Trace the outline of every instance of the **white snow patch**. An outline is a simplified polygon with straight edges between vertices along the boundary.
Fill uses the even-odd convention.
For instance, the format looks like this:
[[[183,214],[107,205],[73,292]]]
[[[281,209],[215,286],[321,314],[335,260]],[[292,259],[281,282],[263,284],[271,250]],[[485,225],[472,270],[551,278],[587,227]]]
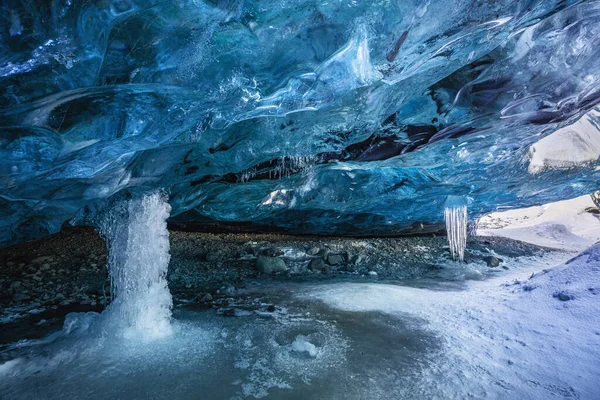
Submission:
[[[527,208],[491,213],[479,219],[477,234],[481,236],[497,236],[506,237],[538,245],[571,251],[582,251],[600,240],[600,217],[585,210],[596,207],[589,195],[576,198]]]
[[[544,137],[530,147],[529,151],[530,163],[527,171],[532,174],[536,174],[548,169],[566,169],[584,165],[590,163],[595,162],[600,156],[600,131],[598,127],[598,123],[600,119],[600,109],[596,108],[587,113],[573,124],[557,130],[548,136]]]
[[[307,338],[303,335],[298,335],[295,339],[291,346],[291,350],[298,353],[306,352],[312,357],[316,357],[317,353],[317,349],[315,345],[309,342]]]
[[[467,289],[459,292],[442,291],[382,284],[364,284],[348,283],[316,288],[306,296],[320,300],[337,309],[358,312],[381,311],[399,319],[408,314],[427,320],[429,328],[443,338],[445,344],[432,365],[428,365],[416,379],[423,380],[418,385],[420,398],[521,398],[534,399],[561,398],[595,399],[600,391],[600,289],[600,243],[565,263],[549,270],[540,270],[540,265],[512,271],[507,282],[502,282],[508,275],[479,282],[467,282]],[[560,301],[560,293],[566,294],[571,301]],[[538,269],[537,273],[531,275],[531,269]]]

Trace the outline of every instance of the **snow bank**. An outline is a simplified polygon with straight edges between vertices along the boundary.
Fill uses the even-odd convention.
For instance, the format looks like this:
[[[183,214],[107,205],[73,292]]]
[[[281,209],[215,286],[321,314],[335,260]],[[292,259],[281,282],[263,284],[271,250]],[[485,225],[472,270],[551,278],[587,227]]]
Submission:
[[[596,108],[586,114],[574,123],[563,128],[559,129],[550,135],[543,138],[529,148],[530,163],[527,171],[532,174],[536,174],[548,169],[567,169],[595,162],[600,156],[600,131],[598,128],[598,119],[600,116],[600,110]]]
[[[508,275],[482,282],[468,282],[466,291],[450,292],[380,284],[343,284],[317,289],[307,296],[320,300],[337,309],[359,312],[382,312],[401,319],[408,315],[420,317],[428,322],[427,327],[441,336],[445,344],[433,363],[426,366],[418,378],[422,381],[416,386],[420,392],[412,394],[417,398],[523,398],[532,399],[563,398],[596,399],[600,390],[600,259],[600,243],[563,264],[548,270],[541,270],[539,266],[514,270]]]
[[[600,215],[587,212],[586,209],[596,208],[589,194],[577,198],[533,207],[492,213],[480,218],[477,234],[481,236],[497,236],[506,237],[538,245],[572,251],[582,251],[600,240]]]

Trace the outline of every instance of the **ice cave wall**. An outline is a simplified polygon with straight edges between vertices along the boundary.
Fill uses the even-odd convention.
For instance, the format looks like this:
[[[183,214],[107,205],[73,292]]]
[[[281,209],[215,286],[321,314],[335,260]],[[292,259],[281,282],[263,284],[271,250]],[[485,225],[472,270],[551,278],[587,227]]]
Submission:
[[[559,0],[500,1],[289,1],[193,0],[185,1],[119,0],[95,2],[72,0],[23,1],[7,0],[0,5],[0,163],[0,245],[4,245],[56,232],[65,221],[86,214],[111,198],[162,188],[169,192],[174,222],[243,221],[299,233],[388,234],[423,229],[442,220],[447,196],[465,196],[471,218],[496,209],[529,206],[590,193],[599,187],[598,151],[600,87],[600,2]],[[556,158],[552,142],[573,144],[574,158]]]

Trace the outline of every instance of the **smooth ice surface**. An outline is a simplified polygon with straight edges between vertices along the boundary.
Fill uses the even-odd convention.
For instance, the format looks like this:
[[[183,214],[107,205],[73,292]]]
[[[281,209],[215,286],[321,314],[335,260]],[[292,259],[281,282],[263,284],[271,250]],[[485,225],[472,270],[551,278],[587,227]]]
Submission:
[[[119,203],[107,212],[100,223],[100,232],[106,241],[108,249],[108,265],[111,282],[111,290],[112,302],[101,316],[103,328],[107,331],[125,335],[126,337],[155,338],[170,334],[171,330],[170,322],[171,316],[172,300],[166,277],[170,259],[169,248],[169,235],[166,221],[171,209],[163,193],[156,193]]]
[[[405,0],[365,1],[327,0],[230,1],[168,0],[47,1],[4,1],[0,7],[0,149],[0,243],[4,245],[56,232],[64,221],[122,191],[141,193],[161,187],[169,191],[173,220],[180,223],[212,221],[242,222],[281,227],[293,232],[376,235],[396,233],[443,221],[443,204],[448,195],[470,196],[470,219],[502,207],[524,207],[579,196],[599,189],[597,106],[600,100],[600,2],[568,0],[481,1]],[[576,152],[561,152],[555,142],[566,143]]]

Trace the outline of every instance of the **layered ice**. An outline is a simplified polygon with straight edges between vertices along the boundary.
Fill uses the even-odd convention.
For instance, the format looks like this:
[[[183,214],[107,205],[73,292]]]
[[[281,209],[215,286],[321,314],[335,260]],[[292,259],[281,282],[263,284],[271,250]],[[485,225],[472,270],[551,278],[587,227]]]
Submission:
[[[446,196],[470,196],[470,219],[497,209],[533,206],[598,191],[599,173],[596,113],[599,100],[600,3],[593,1],[559,0],[490,2],[397,0],[382,2],[284,0],[268,5],[258,1],[189,1],[121,0],[94,2],[80,0],[45,2],[26,0],[1,3],[0,33],[0,244],[5,245],[53,233],[78,212],[126,192],[135,196],[160,188],[169,189],[173,223],[222,222],[272,226],[298,233],[377,235],[440,229]],[[561,149],[565,142],[576,151],[573,161]]]

